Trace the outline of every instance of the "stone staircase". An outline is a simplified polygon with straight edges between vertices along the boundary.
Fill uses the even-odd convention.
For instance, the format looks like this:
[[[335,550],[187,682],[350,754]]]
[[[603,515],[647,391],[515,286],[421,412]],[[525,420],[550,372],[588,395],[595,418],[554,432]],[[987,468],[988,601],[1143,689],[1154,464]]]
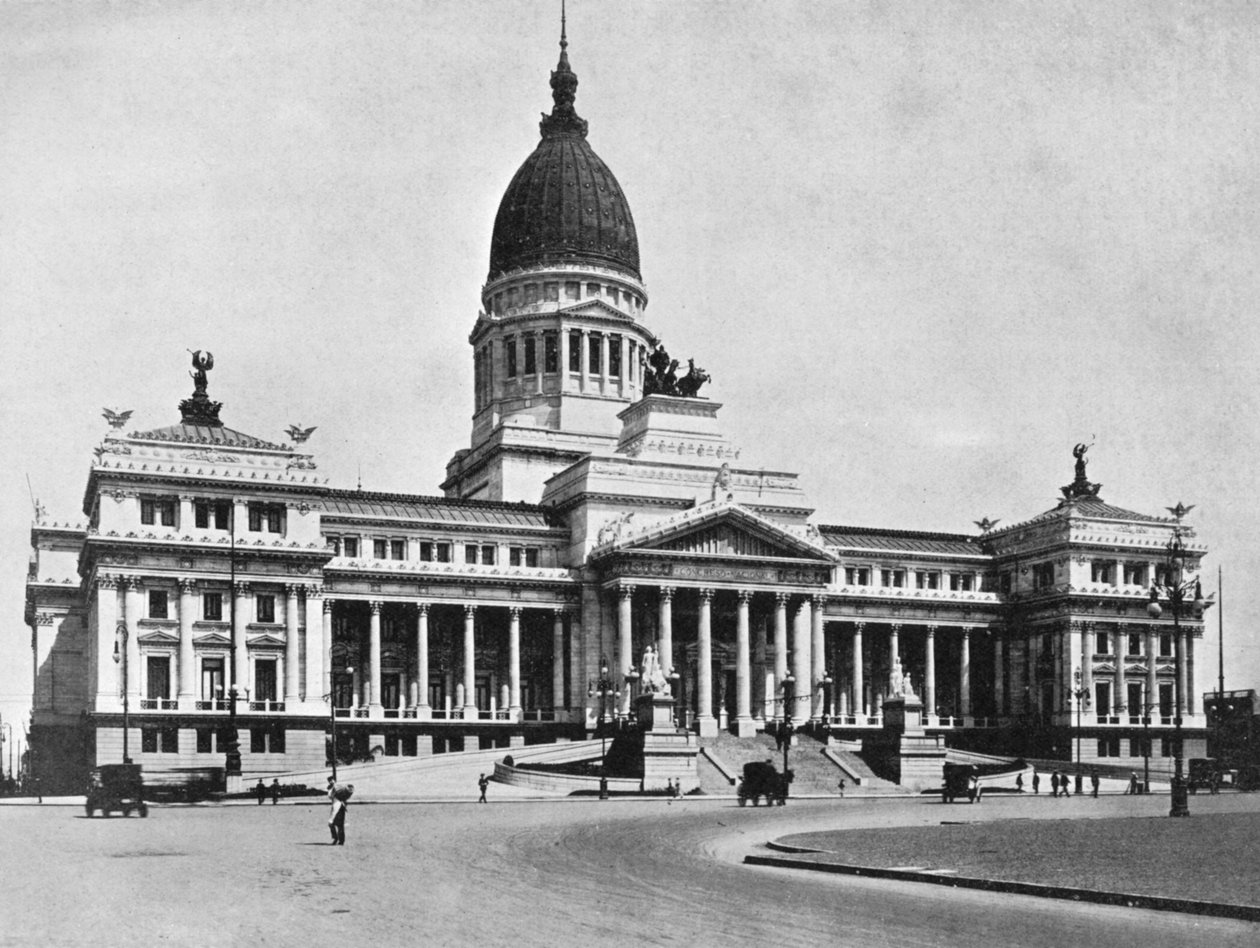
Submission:
[[[842,769],[847,770],[854,780],[849,780],[849,789],[865,793],[904,793],[897,784],[879,777],[875,773],[857,752],[828,748],[825,754],[842,765]]]
[[[728,774],[735,776],[741,775],[745,763],[770,759],[778,770],[782,770],[783,756],[771,736],[762,733],[746,739],[723,733],[714,738],[700,739],[701,752],[698,763],[701,790],[709,794],[733,794],[737,789],[711,758],[716,757]],[[824,743],[804,734],[797,734],[797,744],[789,750],[789,766],[796,775],[790,791],[796,795],[838,795],[838,781],[845,776],[832,760],[823,755]],[[846,778],[850,790],[853,784]]]

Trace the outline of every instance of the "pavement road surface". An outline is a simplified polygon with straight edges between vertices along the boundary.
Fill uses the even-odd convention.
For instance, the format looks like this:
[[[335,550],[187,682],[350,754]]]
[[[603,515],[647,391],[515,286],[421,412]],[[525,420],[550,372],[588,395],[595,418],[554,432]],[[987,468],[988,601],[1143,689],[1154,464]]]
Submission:
[[[0,827],[6,850],[0,865],[0,945],[113,946],[343,946],[355,948],[402,945],[635,945],[953,946],[1016,946],[1020,948],[1245,946],[1260,943],[1260,924],[922,885],[744,866],[741,859],[777,836],[839,826],[935,823],[944,818],[982,818],[1070,814],[1030,800],[943,813],[939,804],[921,799],[874,801],[797,800],[785,808],[739,808],[732,800],[612,801],[351,805],[345,848],[329,846],[324,805],[153,807],[148,819],[85,819],[81,806],[0,807]]]

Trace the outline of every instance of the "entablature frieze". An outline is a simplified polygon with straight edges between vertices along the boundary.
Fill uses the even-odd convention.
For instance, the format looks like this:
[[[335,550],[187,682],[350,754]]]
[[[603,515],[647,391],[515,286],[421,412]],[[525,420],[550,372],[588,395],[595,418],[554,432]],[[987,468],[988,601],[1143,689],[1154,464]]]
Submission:
[[[831,569],[829,565],[808,565],[808,561],[784,565],[763,561],[759,563],[703,563],[687,560],[646,557],[625,557],[616,559],[603,570],[603,586],[610,587],[622,581],[647,580],[662,580],[671,586],[702,586],[715,583],[742,588],[755,588],[759,591],[772,591],[785,586],[810,594],[820,593],[830,580]]]
[[[389,561],[400,564],[392,569],[369,565],[376,561],[364,561],[361,567],[355,568],[351,565],[361,561],[338,561],[324,569],[324,589],[343,591],[388,584],[401,588],[416,588],[417,583],[438,588],[448,585],[499,588],[523,588],[540,587],[548,589],[566,588],[577,584],[578,580],[568,568],[499,566],[401,561]]]

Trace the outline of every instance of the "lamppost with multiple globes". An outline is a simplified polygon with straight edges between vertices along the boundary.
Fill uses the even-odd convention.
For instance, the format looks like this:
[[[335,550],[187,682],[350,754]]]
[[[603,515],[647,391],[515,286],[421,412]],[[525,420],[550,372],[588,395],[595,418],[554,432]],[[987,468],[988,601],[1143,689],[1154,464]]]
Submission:
[[[783,769],[785,777],[788,771],[789,751],[793,730],[792,722],[793,718],[792,703],[795,699],[795,678],[789,670],[782,682],[784,712],[782,725],[783,729],[782,737]]]
[[[1185,549],[1179,521],[1190,508],[1179,503],[1176,508],[1170,508],[1176,519],[1173,535],[1167,546],[1167,572],[1163,583],[1153,578],[1147,610],[1152,619],[1158,619],[1163,611],[1160,602],[1161,593],[1170,606],[1173,620],[1174,654],[1174,771],[1171,795],[1170,817],[1189,817],[1187,788],[1183,774],[1183,741],[1182,737],[1184,697],[1182,693],[1182,681],[1184,670],[1180,622],[1187,595],[1193,591],[1192,614],[1201,615],[1205,604],[1198,579],[1184,579]]]
[[[1075,792],[1080,796],[1083,788],[1083,775],[1079,770],[1082,758],[1081,751],[1082,710],[1084,702],[1089,696],[1089,690],[1082,685],[1082,670],[1078,667],[1075,671],[1073,677],[1074,686],[1068,690],[1069,695],[1075,699],[1076,703],[1076,763],[1078,771],[1075,775]]]
[[[607,656],[601,656],[598,680],[588,683],[588,698],[597,698],[599,711],[597,727],[601,737],[601,754],[599,799],[609,799],[606,767],[606,723],[608,702],[617,698],[619,694],[611,677]]]
[[[337,775],[337,753],[336,700],[336,688],[324,697],[329,702],[330,710],[331,747],[330,751],[331,775],[335,782]],[[353,666],[345,669],[346,674],[353,674]]]

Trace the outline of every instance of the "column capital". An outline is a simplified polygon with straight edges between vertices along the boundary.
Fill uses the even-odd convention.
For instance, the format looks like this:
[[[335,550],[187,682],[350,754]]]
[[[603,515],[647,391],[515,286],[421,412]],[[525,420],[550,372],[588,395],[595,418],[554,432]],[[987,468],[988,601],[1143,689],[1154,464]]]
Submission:
[[[523,608],[519,606],[509,606],[509,617],[514,620],[519,620]]]
[[[251,584],[246,581],[239,581],[235,583],[233,590],[235,596],[240,597],[249,596],[251,589]]]
[[[863,634],[866,624],[866,622],[854,622],[854,630],[856,635],[860,635]]]
[[[934,624],[930,624],[925,627],[927,636],[930,638],[934,637],[938,628],[938,626]]]
[[[296,599],[301,591],[304,589],[304,584],[296,583],[286,583],[284,589],[285,587],[286,598]]]
[[[899,634],[903,627],[903,624],[899,622],[888,623],[889,630],[891,634]]]
[[[821,593],[811,594],[810,599],[816,608],[821,609],[825,606],[828,598],[827,594]]]
[[[308,584],[304,586],[304,593],[305,597],[308,601],[323,598],[324,594],[324,589],[322,585],[316,584]]]
[[[617,590],[618,596],[622,599],[628,599],[632,597],[635,588],[633,584],[619,583],[617,586]]]
[[[478,607],[476,604],[465,604],[464,608],[465,618],[474,618]]]
[[[552,611],[556,621],[561,621],[569,615],[569,608],[561,606],[555,606]]]
[[[197,579],[186,577],[180,577],[177,581],[181,595],[190,595],[195,592],[197,585]]]
[[[675,592],[675,588],[671,586],[661,586],[657,589],[662,600],[671,602]]]
[[[331,598],[323,598],[323,613],[326,615],[331,615],[335,601],[337,601]]]
[[[142,585],[140,577],[134,576],[127,576],[123,579],[123,583],[127,591],[139,591]]]
[[[379,600],[370,600],[369,604],[372,615],[380,615],[384,601]]]
[[[94,584],[97,589],[116,589],[119,584],[119,576],[108,574],[97,574],[94,580]]]
[[[712,588],[701,588],[697,590],[701,600],[707,602],[712,600],[715,590]]]
[[[750,590],[741,589],[737,591],[738,600],[741,605],[747,605],[754,593]]]
[[[783,592],[776,592],[775,597],[776,605],[780,608],[784,608],[789,598],[790,594]]]
[[[417,602],[416,604],[418,615],[425,618],[429,613],[431,603],[425,601]]]

